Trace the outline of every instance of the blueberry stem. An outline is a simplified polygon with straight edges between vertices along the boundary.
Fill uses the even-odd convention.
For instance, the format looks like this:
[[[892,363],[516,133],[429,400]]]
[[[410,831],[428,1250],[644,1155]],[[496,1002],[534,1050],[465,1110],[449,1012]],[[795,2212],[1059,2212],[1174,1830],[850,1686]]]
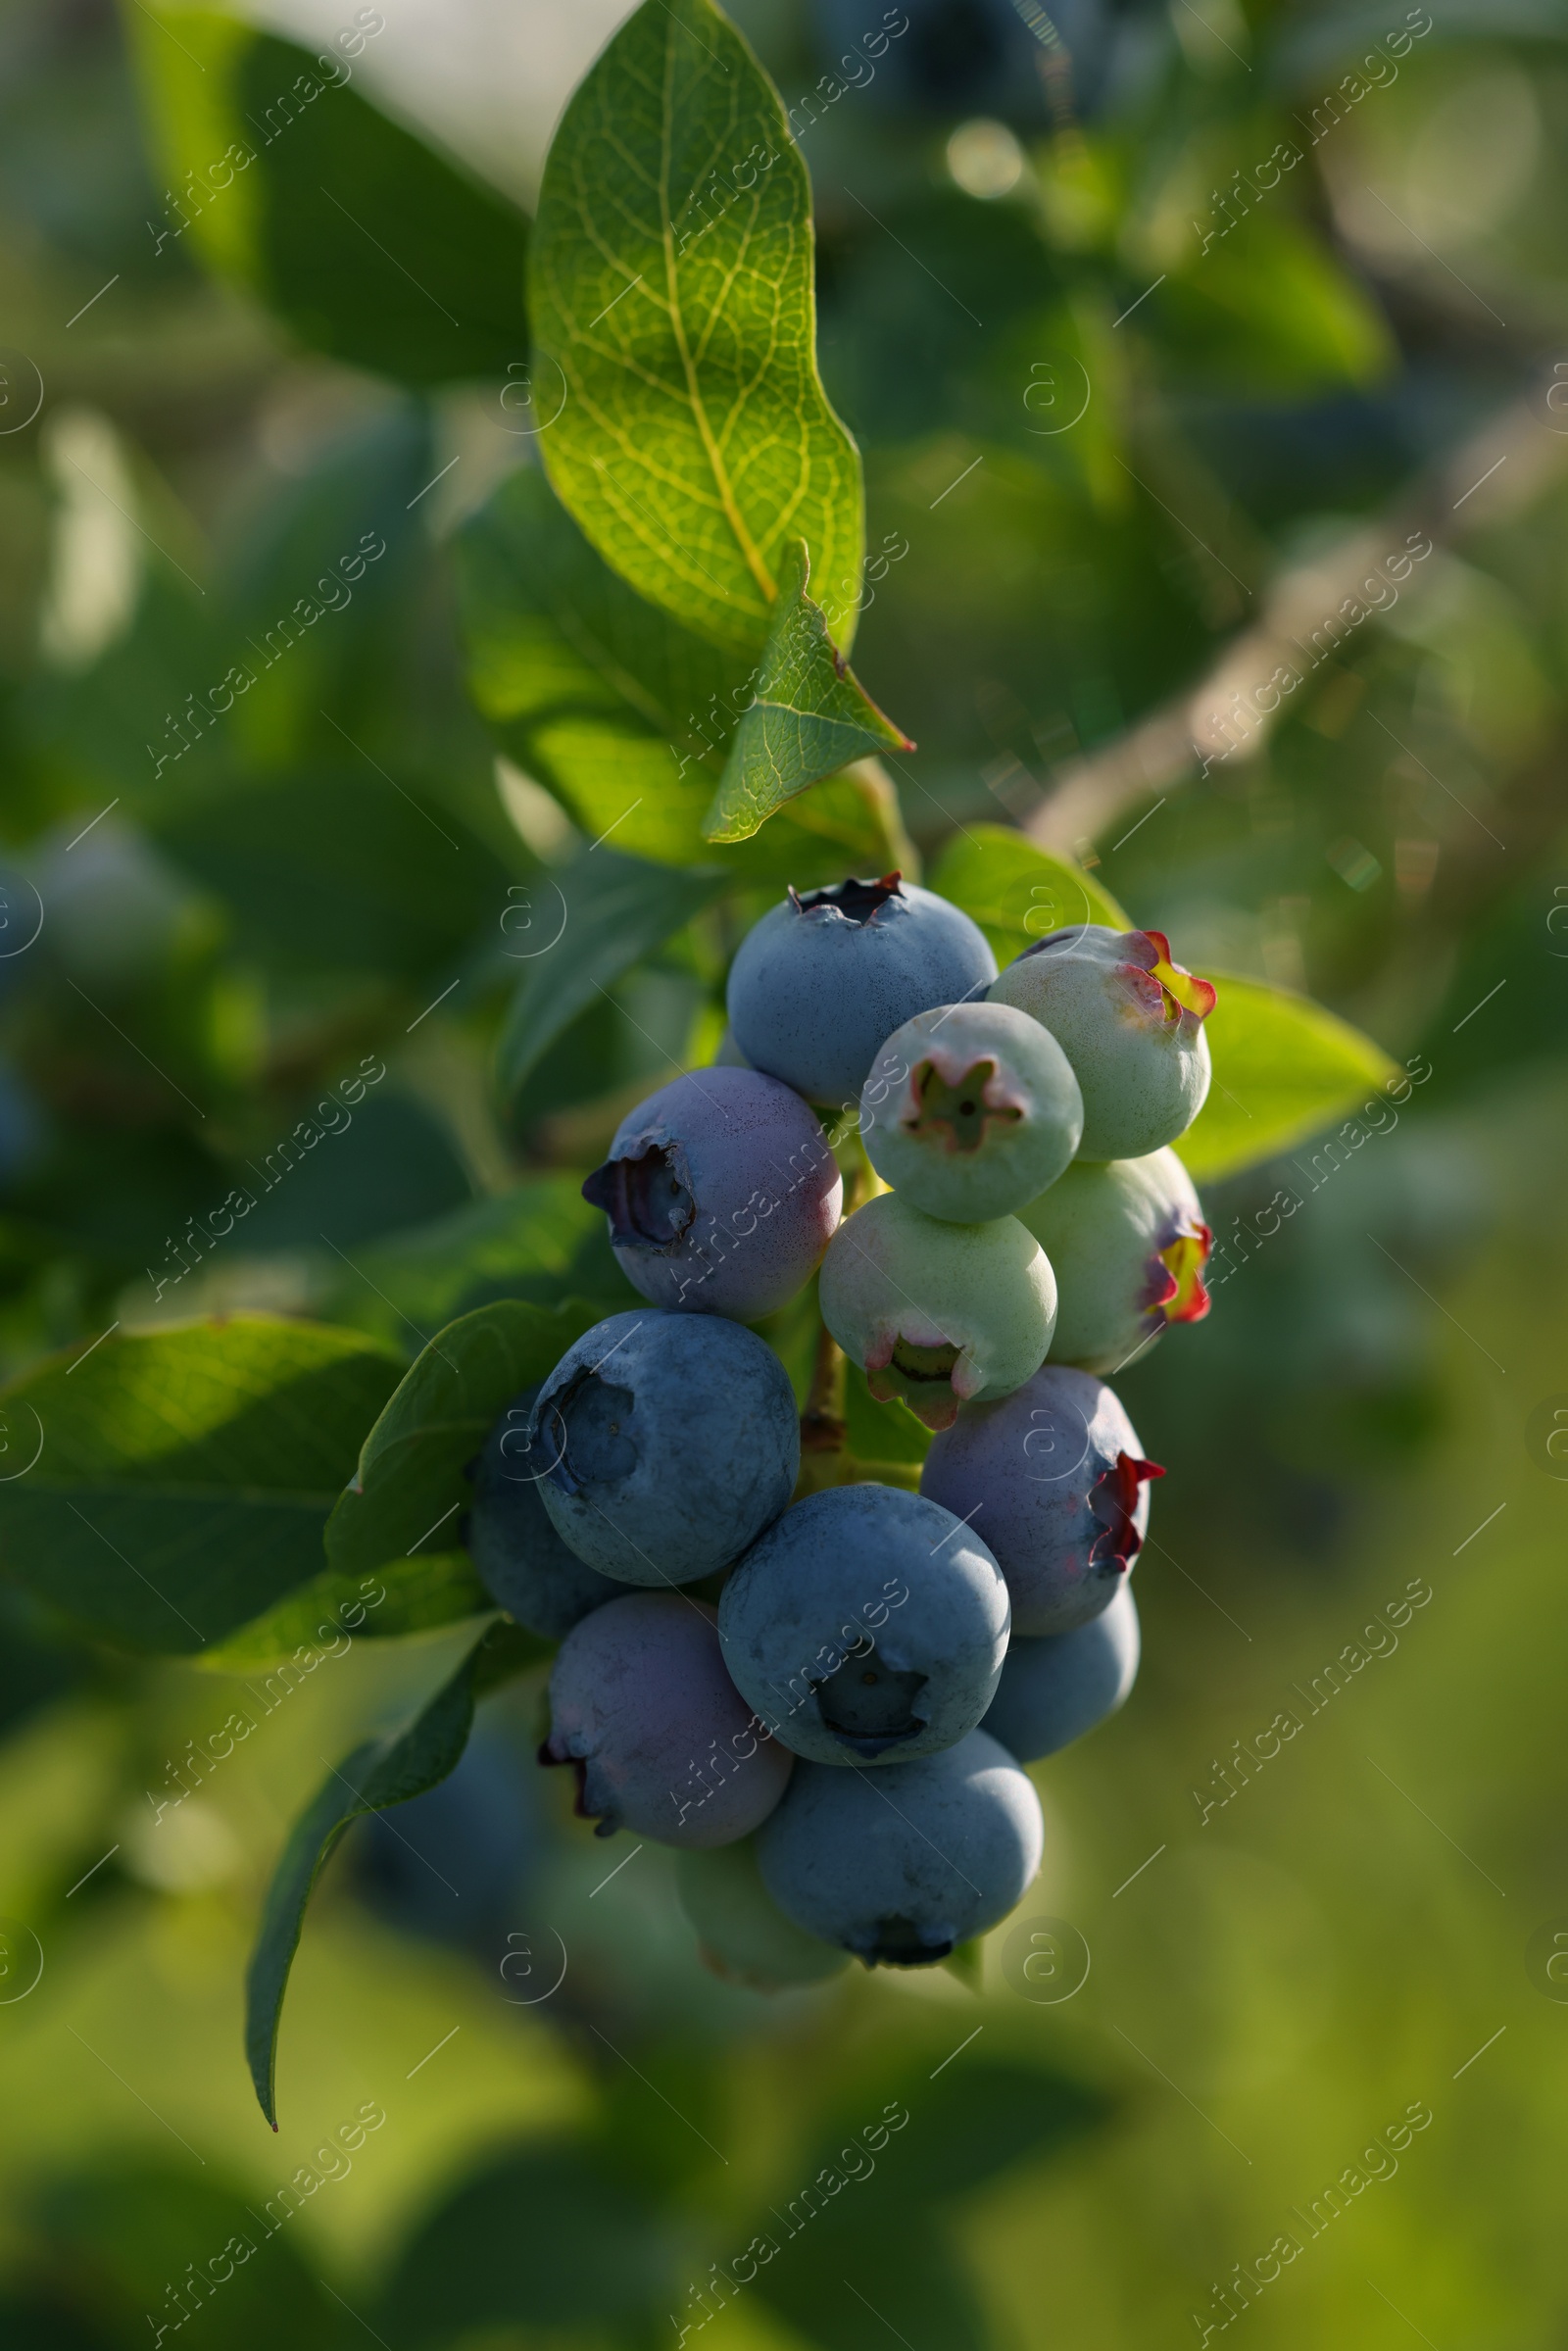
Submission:
[[[811,1381],[805,1408],[801,1416],[801,1438],[803,1452],[834,1452],[843,1450],[846,1435],[846,1358],[824,1324],[819,1330]]]

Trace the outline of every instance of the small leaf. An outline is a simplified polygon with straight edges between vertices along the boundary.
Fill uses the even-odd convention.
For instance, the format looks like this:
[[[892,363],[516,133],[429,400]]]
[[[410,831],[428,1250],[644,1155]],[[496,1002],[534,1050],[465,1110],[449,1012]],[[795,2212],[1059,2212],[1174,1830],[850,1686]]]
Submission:
[[[781,567],[780,593],[753,698],[740,719],[705,831],[709,840],[728,842],[750,838],[777,810],[814,783],[862,757],[886,747],[911,752],[915,747],[870,700],[832,642],[824,614],[808,594],[809,561],[804,542],[786,551]]]
[[[201,1653],[200,1663],[206,1670],[240,1675],[265,1669],[295,1656],[301,1648],[333,1650],[343,1639],[393,1638],[443,1627],[468,1616],[493,1612],[494,1604],[477,1576],[466,1551],[453,1547],[438,1553],[386,1561],[370,1575],[328,1569],[225,1641]]]
[[[114,1333],[86,1352],[52,1359],[11,1386],[1,1398],[13,1447],[36,1441],[41,1448],[32,1469],[0,1484],[0,1571],[98,1638],[157,1653],[190,1653],[247,1624],[320,1570],[322,1533],[367,1429],[396,1385],[401,1364],[393,1349],[345,1330],[247,1315],[134,1335]]]
[[[813,550],[828,609],[854,614],[862,560],[863,503],[858,451],[824,395],[817,371],[809,182],[775,90],[745,40],[709,0],[646,0],[610,42],[571,100],[549,152],[533,246],[530,302],[539,351],[564,376],[564,404],[539,446],[554,486],[601,553],[645,596],[716,643],[756,656],[766,642],[786,543],[804,537]]]
[[[536,468],[521,467],[505,480],[455,540],[471,694],[504,748],[520,768],[555,794],[590,840],[612,830],[616,851],[675,865],[709,861],[738,876],[806,885],[902,862],[896,812],[862,776],[826,779],[760,839],[712,852],[702,828],[738,716],[758,682],[756,659],[720,650],[640,596],[599,556]]]
[[[1398,1073],[1396,1064],[1370,1039],[1314,1002],[1250,978],[1211,972],[1218,998],[1204,1024],[1213,1059],[1213,1078],[1203,1109],[1175,1147],[1193,1176],[1202,1182],[1225,1178],[1288,1151],[1350,1111],[1359,1102]]]
[[[597,1308],[576,1301],[554,1311],[517,1300],[503,1300],[478,1309],[441,1331],[412,1366],[365,1440],[355,1480],[339,1500],[326,1530],[327,1556],[334,1574],[350,1581],[380,1574],[384,1567],[455,1550],[472,1487],[464,1475],[506,1406],[521,1389],[543,1381],[571,1344],[600,1317]]]
[[[1050,931],[1087,921],[1122,931],[1138,927],[1107,892],[1077,864],[1051,855],[1014,830],[995,824],[978,824],[953,836],[930,876],[929,887],[965,910],[984,932],[1003,967]]]
[[[335,359],[418,386],[507,371],[528,356],[522,295],[528,231],[524,215],[345,86],[369,35],[346,31],[321,54],[239,24],[220,13],[138,2],[126,18],[156,145],[172,187],[151,226],[157,259],[181,251],[185,234],[211,268],[267,302],[306,344]]]
[[[513,1098],[550,1046],[580,1013],[599,1001],[617,978],[669,938],[724,888],[727,876],[710,871],[694,873],[624,857],[597,844],[533,893],[528,930],[514,930],[513,939],[532,940],[536,924],[541,944],[529,957],[499,1046],[499,1071],[504,1097]],[[521,955],[524,950],[509,946],[506,952]]]
[[[276,2052],[282,2003],[309,1898],[327,1860],[354,1818],[415,1798],[447,1778],[464,1755],[472,1724],[477,1646],[403,1733],[362,1743],[337,1766],[291,1832],[270,1886],[247,1979],[246,2049],[252,2078],[265,2117],[276,2131],[275,2081]]]

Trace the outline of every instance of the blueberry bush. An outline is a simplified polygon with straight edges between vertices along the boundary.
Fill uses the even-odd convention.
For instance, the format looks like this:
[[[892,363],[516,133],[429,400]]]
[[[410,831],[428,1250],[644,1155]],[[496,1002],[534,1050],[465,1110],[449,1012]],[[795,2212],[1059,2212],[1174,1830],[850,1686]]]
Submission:
[[[737,2345],[1002,2342],[976,2210],[1067,2150],[1092,2180],[1127,2082],[1067,2041],[977,2053],[958,2025],[999,1982],[1030,2002],[1073,1948],[1056,1908],[1073,1803],[1099,1838],[1168,1761],[1176,1698],[1219,1678],[1185,1599],[1253,1641],[1254,1555],[1335,1559],[1375,1482],[1426,1460],[1449,1413],[1422,1350],[1479,1192],[1463,1121],[1502,1084],[1533,1103],[1561,1033],[1555,767],[1568,719],[1551,534],[1562,501],[1550,344],[1568,282],[1492,181],[1567,105],[1558,27],[1249,8],[737,6],[660,0],[610,12],[534,164],[456,148],[378,73],[397,29],[366,8],[311,47],[208,9],[135,4],[60,53],[31,25],[32,138],[78,141],[78,165],[19,195],[21,327],[0,367],[0,524],[18,551],[0,623],[0,1716],[49,1853],[0,1870],[0,1987],[27,1970],[148,1890],[209,1909],[227,2067],[275,2133],[342,2080],[342,2115],[257,2219],[246,2158],[45,2164],[0,2301],[15,2340],[112,2347],[203,2323],[222,2340],[423,2344],[674,2342],[719,2318]],[[526,2091],[498,2055],[400,2237],[368,2227],[333,2288],[293,2211],[393,2153],[385,2101],[335,2062],[333,2013],[383,1997],[344,1956],[343,1912],[536,2027]],[[1491,224],[1401,246],[1354,173],[1431,175],[1478,57]],[[1229,2326],[1271,2281],[1163,2282],[1117,2315],[1074,2278],[1086,2340]],[[1250,1792],[1311,1717],[1275,1696],[1271,1753],[1221,1705],[1178,1838]],[[1517,319],[1459,364],[1449,250]],[[727,2067],[792,2121],[766,2165],[740,2156]],[[1119,1711],[1102,1804],[1083,1798],[1076,1744]],[[114,1948],[136,1983],[178,1977],[154,1929]],[[1421,1171],[1392,1134],[1419,1111],[1439,1138]],[[656,1868],[662,1907],[605,1912]]]

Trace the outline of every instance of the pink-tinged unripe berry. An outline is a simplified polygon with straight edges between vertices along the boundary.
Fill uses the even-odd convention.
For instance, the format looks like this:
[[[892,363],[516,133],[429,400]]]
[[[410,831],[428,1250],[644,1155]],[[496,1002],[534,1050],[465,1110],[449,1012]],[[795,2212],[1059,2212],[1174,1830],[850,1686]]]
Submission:
[[[584,1181],[583,1196],[608,1213],[615,1258],[635,1287],[656,1305],[756,1320],[787,1302],[809,1279],[839,1219],[843,1182],[820,1125],[808,1106],[784,1084],[749,1068],[713,1067],[684,1074],[638,1105],[618,1126],[606,1162]]]
[[[1203,1024],[1216,1000],[1213,986],[1172,962],[1168,943],[1160,932],[1115,932],[1102,925],[1082,924],[1053,932],[1028,949],[993,984],[989,1000],[1014,1005],[1037,1019],[1058,1041],[1077,1077],[1085,1108],[1079,1156],[1095,1160],[1141,1157],[1172,1142],[1192,1123],[1206,1097],[1210,1080],[1210,1053]]]
[[[621,1828],[677,1847],[705,1848],[726,1844],[754,1831],[779,1802],[794,1760],[758,1723],[727,1675],[712,1607],[676,1593],[635,1592],[608,1603],[580,1622],[562,1644],[550,1676],[551,1731],[540,1751],[540,1761],[577,1767],[579,1811],[605,1837]]]
[[[1084,1118],[1080,1089],[1061,1048],[1042,1025],[1009,1004],[959,1003],[916,1015],[894,1033],[878,1054],[861,1095],[860,1129],[866,1151],[879,1175],[910,1203],[932,1217],[977,1224],[1017,1212],[1061,1175],[1077,1151]]]
[[[871,1199],[841,1225],[823,1261],[818,1292],[822,1319],[845,1353],[864,1368],[872,1395],[885,1401],[898,1396],[932,1430],[951,1426],[960,1403],[1003,1396],[1029,1377],[1050,1347],[1057,1298],[1051,1264],[1031,1234],[1013,1217],[963,1225],[925,1216],[896,1192]]]
[[[1013,1634],[1034,1637],[1066,1633],[1100,1615],[1121,1586],[1144,1542],[1149,1516],[1149,1481],[1163,1476],[1162,1467],[1146,1459],[1136,1432],[1113,1391],[1086,1372],[1048,1363],[1002,1402],[967,1406],[934,1442],[922,1469],[919,1491],[978,1529],[1001,1567],[1011,1597]]]
[[[1052,1360],[1110,1376],[1170,1324],[1201,1320],[1211,1302],[1202,1278],[1213,1239],[1191,1178],[1175,1151],[1167,1148],[1140,1159],[1075,1163],[1051,1190],[1020,1211],[1020,1219],[1048,1250],[1058,1279],[1058,1314],[1051,1350]]]

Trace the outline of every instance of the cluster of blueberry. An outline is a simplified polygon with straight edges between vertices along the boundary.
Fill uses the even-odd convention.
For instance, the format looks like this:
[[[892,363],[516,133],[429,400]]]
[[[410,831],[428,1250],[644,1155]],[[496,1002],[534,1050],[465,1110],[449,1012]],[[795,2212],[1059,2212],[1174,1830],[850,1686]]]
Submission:
[[[1208,1231],[1172,1143],[1205,1099],[1212,988],[1172,963],[1162,936],[1084,924],[1044,937],[1000,976],[984,936],[958,908],[896,876],[787,897],[742,942],[728,984],[732,1046],[719,1065],[685,1074],[631,1112],[584,1192],[608,1213],[617,1259],[651,1306],[602,1321],[502,1417],[477,1463],[467,1541],[489,1591],[530,1629],[559,1641],[542,1760],[575,1766],[582,1815],[680,1848],[682,1893],[709,1956],[748,1982],[806,1983],[847,1963],[926,1964],[1003,1919],[1032,1881],[1043,1851],[1042,1808],[1023,1767],[1082,1735],[1123,1701],[1136,1671],[1140,1637],[1127,1575],[1146,1531],[1152,1465],[1102,1377],[1171,1322],[1202,1314]],[[802,1426],[783,1363],[748,1324],[796,1296],[818,1267],[822,1322],[879,1397],[901,1399],[935,1435],[915,1493],[871,1481],[820,1486],[798,1500]],[[837,1151],[870,1170],[871,1196],[845,1217],[840,1163],[815,1111],[838,1106]]]

